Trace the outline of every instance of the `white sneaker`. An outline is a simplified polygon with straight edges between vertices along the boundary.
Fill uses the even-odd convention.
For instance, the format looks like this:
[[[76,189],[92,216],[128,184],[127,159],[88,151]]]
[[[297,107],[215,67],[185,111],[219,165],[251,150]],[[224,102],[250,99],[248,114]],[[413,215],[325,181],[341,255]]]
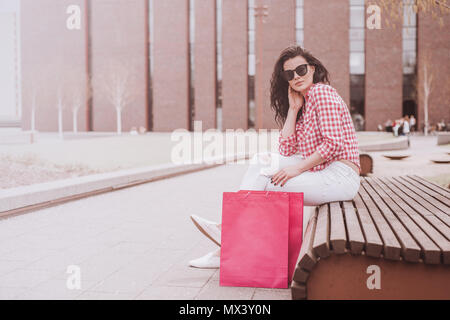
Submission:
[[[197,259],[196,259],[189,261],[189,266],[197,268],[206,268],[215,269],[220,268],[220,248],[218,248],[218,249],[207,254]]]
[[[219,246],[221,246],[221,229],[219,228],[219,224],[207,220],[195,215],[191,215],[191,219],[195,225],[202,233]]]

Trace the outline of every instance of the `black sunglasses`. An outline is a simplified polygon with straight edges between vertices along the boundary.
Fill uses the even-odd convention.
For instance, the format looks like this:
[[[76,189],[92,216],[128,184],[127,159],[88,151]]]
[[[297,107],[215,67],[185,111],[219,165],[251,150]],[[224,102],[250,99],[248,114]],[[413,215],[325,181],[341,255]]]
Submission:
[[[307,68],[308,64],[302,64],[298,66],[293,70],[285,70],[282,72],[283,78],[287,81],[289,81],[293,79],[295,75],[294,76],[294,71],[298,74],[296,75],[302,76],[306,75],[307,71]]]

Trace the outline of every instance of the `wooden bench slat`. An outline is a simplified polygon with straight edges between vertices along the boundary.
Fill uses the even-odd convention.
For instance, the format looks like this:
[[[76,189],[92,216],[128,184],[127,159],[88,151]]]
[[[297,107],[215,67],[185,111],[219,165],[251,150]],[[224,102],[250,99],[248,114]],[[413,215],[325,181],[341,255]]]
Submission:
[[[302,284],[306,283],[310,273],[306,270],[303,269],[299,267],[297,267],[294,272],[293,279],[295,281]]]
[[[434,215],[432,211],[428,210],[428,208],[416,197],[412,197],[407,194],[401,189],[401,184],[400,186],[396,184],[395,180],[389,178],[385,179],[391,182],[392,186],[395,186],[396,192],[398,196],[404,200],[419,214],[432,225],[435,229],[439,231],[444,238],[445,237],[450,246],[449,238],[450,236],[450,227]],[[432,209],[436,209],[433,207],[432,205]]]
[[[354,199],[355,206],[357,210],[357,214],[361,223],[361,227],[364,233],[365,237],[365,251],[368,256],[375,257],[380,257],[383,247],[383,243],[373,222],[371,217],[368,212],[358,192]]]
[[[400,260],[400,254],[402,248],[398,240],[396,235],[393,231],[380,211],[368,194],[365,189],[367,183],[364,179],[361,183],[361,187],[359,191],[362,199],[366,205],[368,209],[369,213],[372,217],[384,244],[383,249],[383,253],[385,258],[393,260]]]
[[[450,244],[448,240],[426,220],[423,216],[413,209],[410,206],[400,195],[405,196],[402,191],[397,188],[392,182],[385,178],[382,179],[378,178],[377,179],[382,187],[387,188],[384,190],[390,190],[390,196],[416,223],[434,242],[441,250],[444,258],[444,263],[450,263]],[[437,261],[429,259],[429,262],[434,263],[440,263],[440,259]]]
[[[341,254],[345,253],[347,240],[346,233],[346,229],[344,221],[343,213],[341,208],[339,202],[330,202],[330,242],[332,251],[337,254]]]
[[[308,271],[312,270],[317,261],[317,258],[314,252],[312,247],[314,239],[314,235],[316,226],[318,212],[316,208],[314,213],[310,218],[306,229],[299,255],[298,267],[302,268]]]
[[[419,189],[415,186],[407,181],[397,178],[393,178],[396,182],[401,183],[405,187],[414,192],[414,197],[420,204],[426,208],[431,212],[449,227],[450,227],[450,216],[445,212],[450,212],[450,208],[447,208],[446,206],[430,196],[424,193]],[[441,206],[442,210],[437,207]],[[450,240],[448,236],[447,239]]]
[[[442,187],[427,180],[419,176],[415,175],[407,175],[407,177],[411,177],[410,178],[419,182],[423,185],[436,192],[437,193],[450,200],[450,191],[446,189],[442,188]]]
[[[421,248],[414,239],[402,223],[384,201],[389,198],[387,194],[382,191],[372,180],[373,179],[367,178],[363,185],[366,190],[370,195],[390,225],[390,226],[396,235],[402,247],[402,256],[406,261],[413,262],[419,262],[421,253]]]
[[[422,185],[422,184],[406,176],[400,176],[400,180],[409,182],[409,183],[417,188],[416,193],[418,193],[422,196],[422,198],[425,198],[431,203],[441,210],[441,211],[450,216],[450,200],[435,192]],[[419,189],[421,192],[419,193]]]
[[[402,208],[406,206],[408,208],[406,204],[397,202],[399,198],[394,194],[391,198],[386,192],[390,192],[381,182],[374,178],[371,178],[370,183],[379,187],[375,189],[379,195],[383,197],[384,201],[402,222],[405,227],[410,233],[414,238],[420,246],[422,250],[422,257],[425,262],[431,264],[439,263],[441,252],[440,248],[433,242],[430,238]]]
[[[361,254],[364,247],[365,241],[363,233],[354,207],[352,201],[343,201],[343,205],[345,220],[348,232],[348,238],[351,254]]]
[[[318,207],[318,212],[317,223],[316,225],[313,246],[314,251],[319,257],[324,258],[328,257],[330,254],[329,236],[330,230],[330,226],[328,208],[328,204],[324,204]]]
[[[292,299],[295,300],[301,300],[306,299],[306,285],[295,282],[297,281],[292,281],[291,287],[291,291]]]

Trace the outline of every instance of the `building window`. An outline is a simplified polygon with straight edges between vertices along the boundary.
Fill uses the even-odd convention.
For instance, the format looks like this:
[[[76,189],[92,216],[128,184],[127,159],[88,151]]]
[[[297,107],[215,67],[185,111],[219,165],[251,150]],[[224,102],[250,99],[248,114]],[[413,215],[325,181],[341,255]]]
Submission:
[[[154,127],[153,120],[153,72],[154,68],[153,64],[154,56],[153,48],[154,40],[154,18],[153,13],[154,11],[153,0],[149,0],[148,9],[149,10],[148,15],[148,25],[149,31],[148,29],[149,39],[149,58],[148,56],[149,62],[149,89],[148,87],[149,93],[149,99],[148,114],[149,118],[147,119],[148,123],[148,130],[153,132],[153,125]],[[92,119],[92,117],[89,118]]]
[[[255,43],[255,0],[248,0],[248,64],[248,115],[249,113],[248,126],[250,129],[255,127],[255,71],[256,66]]]
[[[304,1],[302,0],[296,0],[296,43],[303,48],[304,46]]]
[[[364,64],[365,56],[364,42],[365,38],[365,13],[364,0],[350,0],[350,28],[349,32],[350,50],[350,74],[365,74],[365,62]]]
[[[190,130],[193,130],[194,126],[195,112],[195,89],[194,84],[195,56],[194,52],[195,48],[195,0],[189,0],[189,44],[188,42],[189,48],[189,82],[189,104],[190,116],[189,120],[190,124]]]
[[[365,9],[364,0],[350,0],[350,18],[349,41],[350,52],[349,55],[350,59],[349,63],[350,67],[350,110],[356,131],[363,131],[365,127],[364,115],[365,117],[365,34]]]
[[[1,85],[0,90],[1,103],[0,110],[0,126],[5,126],[20,127],[20,123],[22,115],[21,86],[21,62],[20,47],[21,43],[20,38],[20,7],[18,1],[7,1],[4,3],[0,3],[0,41],[1,45],[0,54],[0,81]]]
[[[216,65],[217,70],[216,75],[217,73],[216,94],[216,125],[217,129],[222,130],[222,0],[216,0],[216,55],[217,67]]]
[[[414,84],[416,80],[417,35],[417,16],[413,9],[413,0],[403,0],[403,17],[402,40],[403,62],[403,101],[402,116],[409,116],[413,115],[417,118],[416,90]]]
[[[416,15],[413,9],[413,5],[411,0],[403,0],[403,28],[402,32],[403,52],[403,74],[414,74],[416,66],[416,53],[417,31],[417,20]]]

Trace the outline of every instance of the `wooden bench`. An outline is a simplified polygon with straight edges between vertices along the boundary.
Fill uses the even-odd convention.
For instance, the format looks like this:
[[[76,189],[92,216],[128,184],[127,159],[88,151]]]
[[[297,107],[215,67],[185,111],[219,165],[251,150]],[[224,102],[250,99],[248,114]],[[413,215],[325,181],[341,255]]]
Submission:
[[[370,173],[373,173],[373,161],[372,157],[368,154],[360,153],[360,157],[359,155],[361,170],[360,175],[362,176],[366,176]]]
[[[356,197],[351,201],[327,203],[317,207],[308,221],[291,288],[292,299],[450,299],[450,191],[415,175],[387,178],[361,178],[361,187]]]
[[[444,145],[450,143],[450,132],[448,131],[444,132],[438,132],[436,133],[437,137],[437,145]]]

